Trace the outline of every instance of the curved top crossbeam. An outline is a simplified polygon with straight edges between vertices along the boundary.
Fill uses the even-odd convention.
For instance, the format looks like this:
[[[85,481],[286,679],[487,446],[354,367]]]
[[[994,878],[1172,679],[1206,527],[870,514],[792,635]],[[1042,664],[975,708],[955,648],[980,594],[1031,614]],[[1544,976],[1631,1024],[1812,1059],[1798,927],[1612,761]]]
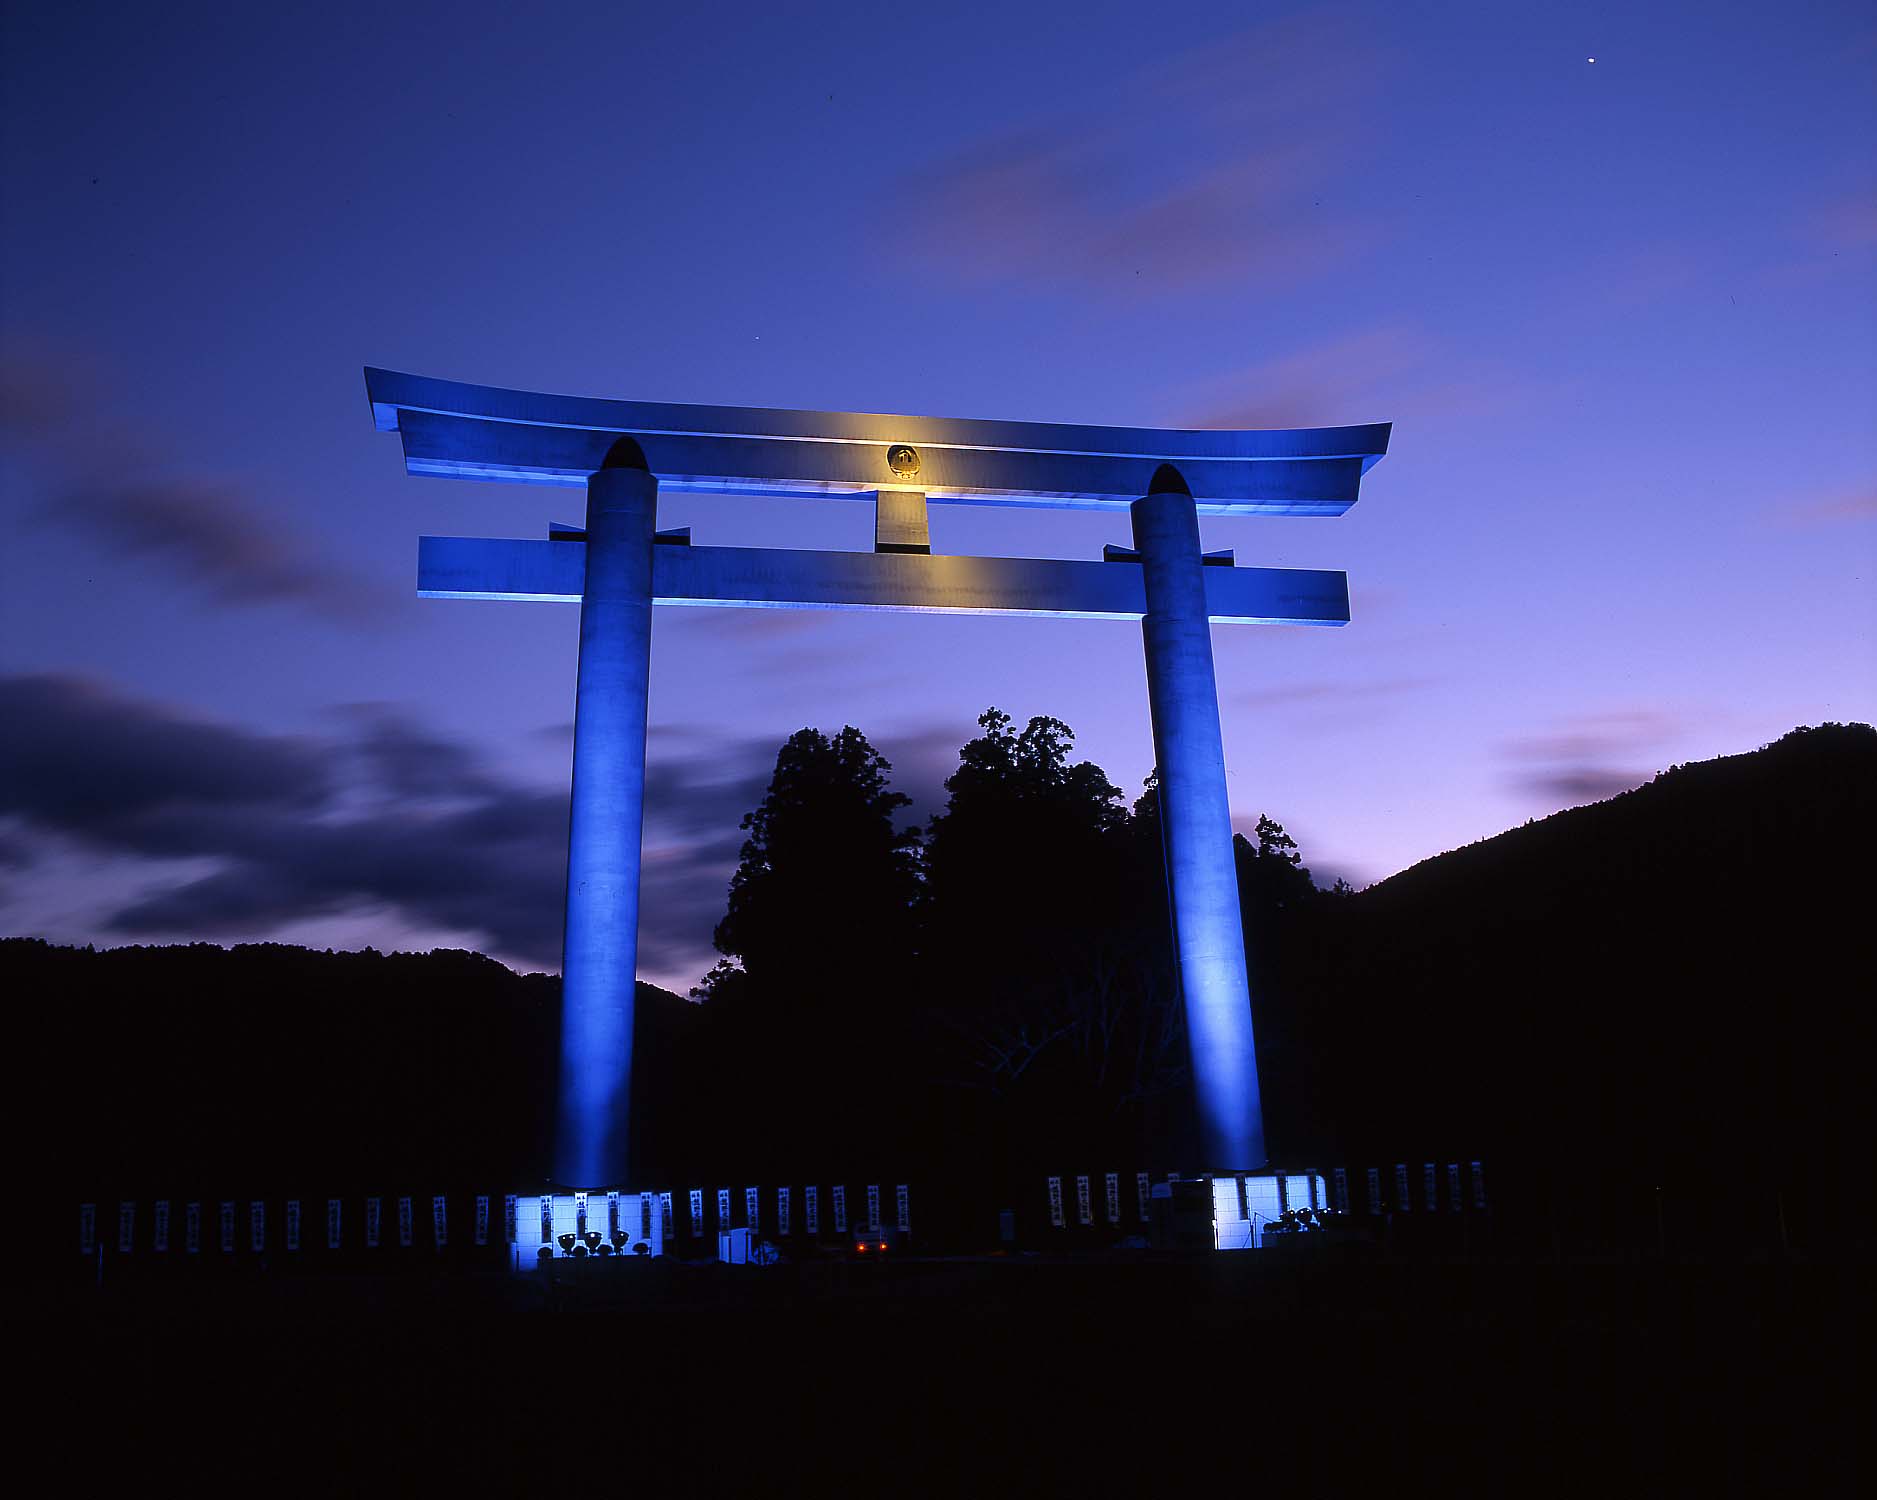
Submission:
[[[636,438],[663,490],[794,496],[873,495],[880,491],[921,491],[933,502],[1080,508],[1123,508],[1148,492],[1158,465],[1173,462],[1190,486],[1201,514],[1337,515],[1356,502],[1361,476],[1387,452],[1391,424],[1272,430],[1152,429],[621,401],[508,390],[366,368],[366,383],[377,429],[400,433],[408,473],[497,481],[583,486],[621,434]]]

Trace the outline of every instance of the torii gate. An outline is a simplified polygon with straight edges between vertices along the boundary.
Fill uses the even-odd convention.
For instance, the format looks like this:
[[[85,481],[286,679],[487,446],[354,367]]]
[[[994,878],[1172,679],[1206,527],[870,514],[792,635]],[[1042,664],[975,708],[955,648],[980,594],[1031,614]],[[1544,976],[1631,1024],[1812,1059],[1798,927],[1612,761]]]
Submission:
[[[1343,572],[1233,567],[1231,552],[1201,554],[1197,515],[1339,515],[1357,501],[1360,477],[1385,454],[1391,425],[1264,431],[1180,431],[612,401],[506,390],[365,369],[376,428],[400,433],[409,474],[586,487],[586,528],[551,526],[548,541],[421,537],[417,589],[422,597],[579,602],[581,613],[563,964],[563,1020],[554,1178],[582,1190],[619,1185],[626,1175],[652,605],[870,609],[1141,620],[1177,962],[1208,1169],[1254,1171],[1266,1161],[1209,622],[1342,625],[1350,618]],[[689,532],[656,530],[659,485],[673,491],[865,498],[877,507],[873,553],[691,546]],[[1134,549],[1107,547],[1102,562],[931,555],[927,502],[1130,510]]]

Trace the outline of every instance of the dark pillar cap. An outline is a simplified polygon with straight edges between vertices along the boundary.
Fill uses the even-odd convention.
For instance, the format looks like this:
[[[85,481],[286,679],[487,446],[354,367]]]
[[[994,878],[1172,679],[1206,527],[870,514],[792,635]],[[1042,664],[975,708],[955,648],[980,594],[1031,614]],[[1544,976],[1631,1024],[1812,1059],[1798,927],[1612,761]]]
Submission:
[[[1169,463],[1161,463],[1152,477],[1148,491],[1150,495],[1169,493],[1191,496],[1190,487],[1178,468]]]
[[[602,462],[601,469],[625,469],[649,471],[649,466],[639,443],[631,435],[622,435],[611,445]]]

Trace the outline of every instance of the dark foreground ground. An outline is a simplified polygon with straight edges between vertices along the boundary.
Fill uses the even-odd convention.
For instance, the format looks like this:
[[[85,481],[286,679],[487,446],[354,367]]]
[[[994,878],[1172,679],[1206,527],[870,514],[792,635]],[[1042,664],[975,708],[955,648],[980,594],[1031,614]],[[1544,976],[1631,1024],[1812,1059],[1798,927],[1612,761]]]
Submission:
[[[483,1492],[542,1494],[1166,1494],[1200,1483],[1211,1493],[1853,1494],[1868,1482],[1869,1336],[1863,1266],[1596,1264],[1291,1264],[1247,1254],[1168,1259],[914,1261],[769,1267],[587,1262],[558,1277],[268,1277],[46,1288],[8,1321],[9,1365],[31,1383],[11,1462],[47,1465],[65,1492],[92,1493],[115,1469],[144,1493]]]

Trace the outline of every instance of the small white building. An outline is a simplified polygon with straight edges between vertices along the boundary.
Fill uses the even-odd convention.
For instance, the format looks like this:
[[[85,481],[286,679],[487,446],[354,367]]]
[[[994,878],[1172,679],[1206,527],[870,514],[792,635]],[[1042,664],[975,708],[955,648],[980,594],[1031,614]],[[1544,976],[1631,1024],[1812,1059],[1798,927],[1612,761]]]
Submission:
[[[1217,1175],[1212,1180],[1214,1246],[1220,1250],[1262,1249],[1265,1226],[1278,1222],[1286,1209],[1328,1208],[1324,1176],[1314,1172]]]
[[[520,1270],[531,1270],[541,1261],[540,1250],[545,1245],[551,1248],[553,1259],[563,1258],[567,1253],[559,1241],[562,1235],[599,1234],[601,1244],[618,1246],[614,1254],[656,1256],[664,1254],[663,1207],[658,1193],[620,1193],[521,1195],[516,1198],[514,1244],[516,1263]]]

